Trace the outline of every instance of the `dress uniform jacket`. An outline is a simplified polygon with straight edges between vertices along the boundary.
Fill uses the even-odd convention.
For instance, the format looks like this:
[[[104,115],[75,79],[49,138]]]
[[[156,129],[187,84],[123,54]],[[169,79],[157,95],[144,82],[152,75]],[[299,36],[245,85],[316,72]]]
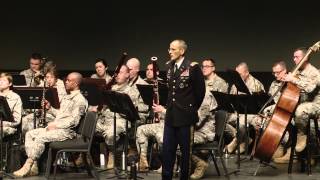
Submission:
[[[194,64],[189,61],[184,59],[182,63],[179,68],[174,73],[174,66],[175,62],[173,61],[169,64],[169,68],[167,72],[168,91],[167,110],[165,120],[166,124],[175,127],[179,127],[191,125],[195,124],[199,120],[197,112],[203,100],[205,93],[205,83],[203,75],[200,68],[198,64]]]

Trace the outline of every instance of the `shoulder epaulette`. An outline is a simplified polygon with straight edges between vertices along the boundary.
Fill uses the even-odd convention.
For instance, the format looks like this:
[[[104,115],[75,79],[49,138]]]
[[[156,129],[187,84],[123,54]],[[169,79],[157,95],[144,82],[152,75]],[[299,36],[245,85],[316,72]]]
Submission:
[[[200,63],[194,61],[190,63],[190,66],[193,66],[198,64]]]

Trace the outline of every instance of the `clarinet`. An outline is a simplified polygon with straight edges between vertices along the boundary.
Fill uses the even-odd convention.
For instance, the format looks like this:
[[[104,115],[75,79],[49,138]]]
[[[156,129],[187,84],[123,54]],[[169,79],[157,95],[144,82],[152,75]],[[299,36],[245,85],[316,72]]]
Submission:
[[[44,82],[42,94],[42,100],[43,106],[41,112],[41,114],[39,120],[39,127],[46,127],[47,123],[46,122],[46,110],[45,99],[46,89],[47,91],[46,86],[46,81],[44,78]]]
[[[153,82],[154,80],[153,85],[153,103],[157,104],[158,106],[159,104],[159,89],[158,85],[157,68],[157,64],[156,62],[158,58],[154,56],[152,57],[151,58],[151,59],[153,67]],[[156,113],[154,113],[153,123],[159,123],[160,121],[160,117],[159,113],[154,112]]]

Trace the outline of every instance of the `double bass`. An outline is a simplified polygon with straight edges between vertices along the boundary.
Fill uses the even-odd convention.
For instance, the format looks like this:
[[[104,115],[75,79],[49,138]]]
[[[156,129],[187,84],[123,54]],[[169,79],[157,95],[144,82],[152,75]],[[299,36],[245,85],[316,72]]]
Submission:
[[[298,104],[300,95],[300,89],[293,83],[288,82],[283,84],[281,91],[281,95],[277,103],[268,125],[261,136],[256,148],[254,156],[264,162],[270,162],[270,161],[280,142],[291,120],[293,114]],[[307,61],[310,54],[319,50],[320,45],[320,41],[309,48],[306,54],[303,58],[295,67],[292,72],[292,75],[296,75],[301,66]]]

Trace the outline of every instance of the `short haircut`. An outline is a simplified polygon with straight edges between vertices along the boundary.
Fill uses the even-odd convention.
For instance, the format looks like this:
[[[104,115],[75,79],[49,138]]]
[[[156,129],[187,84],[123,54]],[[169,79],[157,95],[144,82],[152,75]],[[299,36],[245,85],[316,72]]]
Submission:
[[[13,82],[13,76],[12,78],[11,74],[4,72],[0,74],[0,78],[4,78],[3,77],[7,78],[8,82],[11,83]]]
[[[249,70],[249,65],[248,67],[247,63],[243,62],[241,62],[236,66],[238,67],[243,66],[248,72]]]
[[[298,51],[302,51],[305,55],[307,53],[308,49],[309,48],[303,47],[299,47],[295,49],[294,52]]]
[[[207,58],[202,61],[202,62],[206,61],[210,61],[214,67],[216,63],[215,62],[213,58]]]
[[[43,59],[40,53],[32,53],[30,58],[42,61]]]
[[[274,67],[278,65],[282,67],[284,69],[288,69],[286,67],[286,63],[284,61],[280,60],[281,61],[277,61],[273,63],[272,67]]]
[[[186,42],[184,40],[180,39],[175,39],[177,40],[173,40],[179,42],[179,43],[183,50],[184,49],[186,51],[188,47]]]

